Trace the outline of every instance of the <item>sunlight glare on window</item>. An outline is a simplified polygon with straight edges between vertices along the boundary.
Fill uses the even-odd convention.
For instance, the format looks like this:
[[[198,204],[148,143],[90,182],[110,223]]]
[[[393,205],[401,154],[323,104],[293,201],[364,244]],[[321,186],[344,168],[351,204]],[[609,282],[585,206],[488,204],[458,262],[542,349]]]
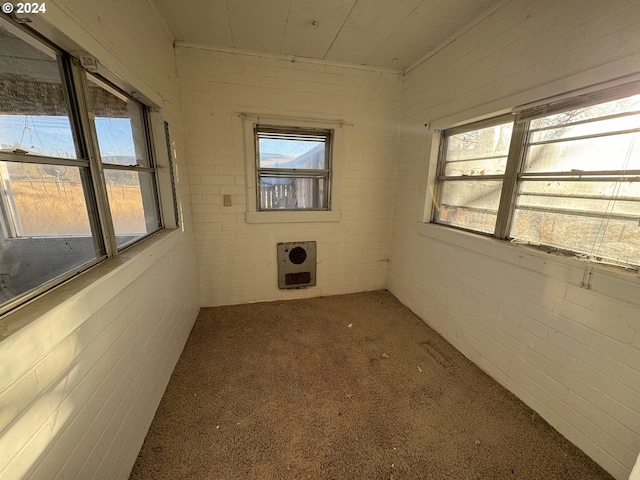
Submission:
[[[61,76],[60,57],[54,52],[46,47],[27,40],[26,36],[9,24],[1,23],[0,29],[0,151],[21,153],[60,158],[78,158],[71,126],[66,88]]]

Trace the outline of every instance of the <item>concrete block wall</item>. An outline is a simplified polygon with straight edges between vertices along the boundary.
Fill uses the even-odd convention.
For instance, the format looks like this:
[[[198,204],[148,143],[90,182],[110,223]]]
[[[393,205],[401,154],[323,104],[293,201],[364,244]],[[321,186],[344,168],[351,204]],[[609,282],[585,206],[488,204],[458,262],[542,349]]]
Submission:
[[[402,80],[399,73],[346,67],[297,60],[232,53],[182,45],[176,48],[181,97],[186,133],[189,174],[202,303],[207,306],[348,293],[386,288],[398,142],[398,123]],[[336,119],[343,120],[340,170],[341,188],[333,191],[334,198],[339,196],[341,216],[339,221],[311,223],[300,217],[299,222],[247,223],[247,184],[242,112],[317,120]],[[279,290],[277,284],[276,246],[279,241],[317,241],[317,286],[296,290]],[[231,195],[233,206],[223,207],[223,195]]]
[[[632,275],[430,225],[422,225],[433,134],[423,124],[452,125],[553,95],[636,72],[640,61],[640,11],[632,1],[509,1],[465,34],[454,39],[403,78],[390,72],[179,46],[174,53],[168,27],[159,20],[151,2],[112,1],[108,6],[77,0],[49,1],[45,20],[92,53],[106,66],[158,102],[171,126],[182,229],[135,248],[129,256],[105,264],[25,308],[8,323],[13,333],[0,329],[0,478],[126,478],[200,305],[216,305],[351,292],[387,288],[498,381],[510,389],[617,478],[626,479],[640,447],[639,374],[640,329],[639,280]],[[245,161],[240,113],[344,120],[340,191],[340,221],[248,224]],[[318,243],[318,287],[299,290],[277,290],[276,242],[315,239]],[[231,195],[233,206],[223,207],[222,195]],[[590,289],[579,287],[587,278]]]
[[[200,306],[190,210],[190,198],[172,39],[149,3],[118,0],[104,4],[79,0],[60,0],[47,3],[42,20],[95,56],[99,62],[162,108],[162,117],[169,122],[173,145],[181,228],[145,240],[122,255],[105,262],[0,320],[0,478],[8,480],[37,479],[127,479],[172,371],[186,341]]]
[[[588,265],[580,261],[424,223],[434,170],[434,134],[425,124],[441,129],[508,110],[518,105],[636,73],[640,64],[640,12],[636,2],[619,0],[604,3],[593,1],[541,1],[511,0],[467,32],[454,39],[405,76],[389,282],[390,291],[490,375],[533,408],[542,417],[618,479],[627,479],[640,449],[640,277],[620,269]]]
[[[0,356],[3,372],[0,383],[0,476],[4,479],[53,479],[127,478],[177,359],[180,355],[198,309],[197,285],[190,269],[192,252],[182,243],[180,231],[175,231],[145,247],[139,246],[115,262],[105,263],[58,289],[58,295],[46,297],[18,311],[12,321],[26,323],[23,327],[0,342]]]

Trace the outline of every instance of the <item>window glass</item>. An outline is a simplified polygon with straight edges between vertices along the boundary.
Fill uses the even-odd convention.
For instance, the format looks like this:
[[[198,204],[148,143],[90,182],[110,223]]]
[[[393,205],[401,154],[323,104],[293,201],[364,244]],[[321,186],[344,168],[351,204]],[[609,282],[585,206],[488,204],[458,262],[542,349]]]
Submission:
[[[478,180],[474,181],[445,181],[441,185],[440,201],[438,207],[438,222],[463,228],[475,230],[486,233],[493,233],[495,226],[502,185],[501,181]]]
[[[640,170],[640,114],[640,94],[634,96],[577,109],[531,121],[529,139],[525,146],[525,160],[519,186],[510,236],[518,241],[555,247],[576,252],[598,260],[623,264],[640,264],[640,228],[637,221],[640,216],[640,179],[631,173]]]
[[[474,160],[458,160],[446,162],[444,175],[448,177],[467,176],[502,175],[505,171],[507,160],[506,154],[503,156]]]
[[[631,115],[635,113],[640,113],[640,94],[630,96],[580,108],[569,110],[537,119],[533,120],[530,127],[532,131],[542,128],[548,128],[549,126],[562,125],[574,122],[597,119],[601,120],[609,116],[618,114]]]
[[[442,173],[439,177],[438,198],[435,210],[435,221],[445,224],[490,234],[494,232],[502,187],[502,178],[505,172],[513,124],[512,122],[501,122],[496,124],[459,131],[445,132],[443,140],[444,144],[441,166]]]
[[[86,198],[85,181],[89,170],[71,166],[43,164],[25,164],[10,162],[0,162],[0,180],[2,184],[0,198],[2,231],[0,237],[1,260],[0,265],[0,303],[4,303],[93,260],[102,254],[92,237]]]
[[[88,74],[89,86],[90,107],[94,115],[94,124],[103,165],[108,198],[117,246],[122,247],[161,228],[161,223],[154,172],[149,151],[144,106],[102,81]]]
[[[323,169],[327,168],[325,150],[325,136],[294,134],[285,134],[270,132],[260,132],[258,137],[259,165],[262,168],[278,168],[295,169],[299,168],[310,169]]]
[[[114,169],[106,169],[105,176],[110,208],[116,237],[117,245],[121,247],[141,237],[156,231],[160,227],[158,208],[155,193],[155,180],[153,175],[148,172],[125,171]]]
[[[3,155],[0,168],[0,311],[4,312],[20,299],[35,295],[46,284],[55,282],[82,269],[105,254],[104,244],[99,230],[88,160],[82,158],[73,122],[67,88],[67,59],[12,24],[0,19],[0,151]]]
[[[161,221],[156,184],[156,174],[151,153],[146,107],[101,77],[90,75],[65,53],[0,15],[0,315],[108,257],[117,254],[117,250],[161,228]],[[91,119],[90,131],[81,128],[87,118]],[[88,99],[72,97],[81,92],[87,92]]]
[[[513,126],[513,122],[506,122],[501,124],[466,131],[459,133],[454,133],[447,137],[446,142],[446,163],[464,160],[465,161],[473,161],[484,159],[488,161],[497,159],[499,160],[506,159],[508,152]]]
[[[78,158],[70,118],[68,98],[62,77],[61,58],[52,50],[37,42],[7,23],[1,21],[0,26],[0,151],[60,158]]]
[[[640,94],[615,99],[622,88],[597,93],[598,98],[615,98],[597,104],[578,107],[525,121],[539,114],[528,112],[518,121],[524,132],[521,148],[510,149],[509,145],[513,130],[506,124],[486,128],[460,127],[443,132],[434,221],[449,225],[512,239],[518,242],[557,248],[592,260],[628,266],[640,266]],[[505,185],[504,173],[508,167],[515,173]],[[639,85],[627,86],[628,91],[638,91]],[[573,102],[574,106],[587,100],[581,98]]]
[[[603,262],[624,265],[640,265],[640,226],[637,219],[612,218],[607,220],[597,216],[586,216],[574,213],[564,213],[560,211],[551,211],[529,210],[525,208],[520,208],[515,211],[512,235],[517,241],[537,245],[543,245],[575,252],[584,257]]]
[[[64,165],[0,162],[0,176],[4,188],[2,192],[7,211],[14,225],[14,236],[48,236],[91,235],[91,231],[86,201],[86,194],[83,182],[88,174],[88,169]]]
[[[510,236],[521,242],[551,246],[571,251],[604,261],[623,264],[640,264],[640,254],[640,178],[625,172],[640,171],[640,116],[636,113],[640,107],[640,96],[636,96],[577,109],[531,121],[529,140],[525,146],[525,162],[520,181]]]
[[[526,153],[523,173],[596,171],[640,169],[640,145],[637,141],[638,133],[629,133],[603,137],[591,137],[573,140],[565,140],[551,143],[530,145]]]
[[[90,107],[94,115],[94,124],[98,140],[102,162],[107,164],[122,165],[134,165],[144,167],[150,167],[143,109],[141,105],[116,91],[89,74],[89,93]]]
[[[640,114],[629,114],[631,115],[618,116],[611,118],[606,118],[598,121],[578,120],[571,123],[571,116],[565,117],[566,123],[558,122],[544,128],[534,129],[532,125],[543,123],[544,119],[532,122],[531,137],[531,143],[540,142],[569,139],[592,135],[597,135],[625,131],[638,128],[640,124]],[[574,114],[580,113],[575,111]]]
[[[640,94],[629,97],[543,117],[532,121],[529,128],[530,133],[523,172],[560,172],[626,170],[640,169],[640,145],[636,144],[640,122]]]
[[[255,131],[258,184],[258,206],[260,210],[291,209],[329,210],[330,150],[331,131],[327,130],[303,130],[295,128],[274,128],[257,126]]]
[[[299,208],[306,209],[327,209],[327,202],[326,179],[322,177],[286,177],[262,175],[260,179],[261,183],[260,188],[260,209],[282,208],[293,209]]]

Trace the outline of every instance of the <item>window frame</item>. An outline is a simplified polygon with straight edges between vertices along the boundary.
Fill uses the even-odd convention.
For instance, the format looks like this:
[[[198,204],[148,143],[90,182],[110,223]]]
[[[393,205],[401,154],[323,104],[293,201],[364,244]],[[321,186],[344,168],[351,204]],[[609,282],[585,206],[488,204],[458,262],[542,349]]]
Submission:
[[[558,101],[536,102],[523,106],[512,108],[511,113],[489,116],[479,121],[459,124],[450,128],[434,131],[438,150],[432,150],[432,157],[436,157],[432,164],[435,173],[428,189],[431,193],[431,207],[424,212],[430,223],[456,230],[460,230],[501,240],[506,240],[530,246],[551,249],[576,257],[584,255],[577,251],[551,245],[531,243],[513,237],[511,232],[521,183],[532,177],[555,178],[554,172],[524,173],[523,170],[531,132],[530,125],[533,120],[598,104],[613,101],[640,94],[640,82],[636,81],[608,88],[570,96],[564,95]],[[438,210],[442,193],[442,184],[448,178],[444,175],[446,147],[446,139],[452,135],[502,123],[510,117],[513,122],[513,127],[504,177],[502,183],[494,232],[490,233],[438,221]],[[572,176],[592,180],[602,174],[615,175],[619,179],[640,176],[640,170],[609,170],[605,171],[581,171]],[[627,269],[640,270],[640,266],[633,263],[604,261],[589,253],[590,260],[600,262]],[[562,174],[569,178],[572,174]],[[609,218],[605,213],[601,218]]]
[[[257,210],[262,212],[273,211],[331,211],[331,186],[333,130],[329,129],[316,129],[297,127],[282,127],[260,124],[255,124],[254,130],[256,173],[256,202]],[[280,134],[285,137],[299,135],[311,135],[324,138],[324,161],[326,169],[260,167],[260,150],[259,146],[262,134]],[[262,177],[285,178],[304,178],[325,179],[326,183],[323,198],[326,207],[263,207],[262,202]]]
[[[465,182],[480,179],[494,181],[502,181],[502,185],[501,189],[504,188],[505,182],[509,168],[508,160],[504,173],[500,174],[484,175],[470,175],[448,176],[445,172],[447,164],[445,160],[445,154],[448,140],[451,136],[463,133],[508,123],[513,120],[511,115],[506,114],[488,118],[442,131],[439,139],[438,156],[435,193],[431,218],[433,222],[447,226],[485,235],[493,236],[497,227],[498,218],[496,220],[496,227],[494,227],[494,233],[490,233],[465,227],[453,225],[435,220],[438,214],[442,196],[442,184],[448,181]],[[498,207],[497,217],[499,218],[500,204],[499,202]]]
[[[90,236],[93,240],[96,258],[53,278],[0,304],[0,318],[81,273],[110,258],[117,256],[130,247],[152,236],[164,228],[175,228],[179,227],[177,211],[172,212],[167,223],[164,212],[176,204],[174,188],[167,189],[168,180],[171,172],[164,172],[160,161],[164,150],[162,146],[168,140],[160,109],[154,101],[143,95],[137,94],[129,84],[104,67],[93,57],[59,32],[46,24],[36,21],[26,25],[9,17],[3,17],[10,30],[19,31],[22,40],[53,51],[60,58],[59,63],[64,90],[69,104],[69,121],[78,158],[71,159],[10,152],[0,152],[0,161],[15,162],[23,164],[53,164],[86,168],[86,178],[83,182],[86,205],[91,226]],[[91,74],[102,83],[140,105],[143,115],[145,143],[149,159],[149,167],[114,167],[132,171],[142,170],[151,172],[153,177],[153,198],[156,208],[157,228],[121,245],[117,245],[105,182],[104,169],[89,103],[87,74]],[[4,230],[13,230],[12,225],[4,225],[6,218],[14,214],[6,212],[3,204],[2,219]],[[170,219],[175,214],[175,224]],[[24,238],[41,238],[30,236]],[[171,193],[163,195],[163,191]]]
[[[342,140],[344,121],[334,119],[315,119],[275,115],[262,115],[251,113],[241,113],[244,141],[246,196],[246,223],[294,223],[317,222],[337,222],[341,220],[340,199],[341,168]],[[272,128],[282,131],[286,130],[302,132],[307,131],[322,131],[331,132],[330,146],[328,198],[328,209],[306,209],[302,208],[288,209],[282,208],[260,209],[259,198],[259,160],[257,154],[257,138],[255,134],[256,128]],[[231,187],[221,187],[221,194],[231,194],[238,193]]]
[[[101,156],[99,140],[94,122],[90,121],[90,134],[95,146],[97,161],[102,174],[99,180],[104,186],[107,203],[109,202],[109,197],[107,192],[106,171],[125,171],[137,173],[147,173],[152,175],[154,193],[153,200],[153,207],[158,221],[154,230],[134,239],[118,245],[111,208],[104,213],[109,217],[111,225],[108,226],[110,235],[108,239],[109,243],[116,242],[108,246],[111,252],[118,252],[160,230],[164,227],[160,198],[160,187],[158,180],[152,130],[150,120],[150,107],[97,73],[85,70],[85,79],[83,85],[87,87],[87,94],[90,80],[86,79],[88,76],[93,77],[95,84],[116,96],[123,97],[140,108],[142,125],[144,130],[143,146],[147,155],[148,165],[119,165],[103,161]],[[95,119],[87,97],[87,109],[90,120]]]

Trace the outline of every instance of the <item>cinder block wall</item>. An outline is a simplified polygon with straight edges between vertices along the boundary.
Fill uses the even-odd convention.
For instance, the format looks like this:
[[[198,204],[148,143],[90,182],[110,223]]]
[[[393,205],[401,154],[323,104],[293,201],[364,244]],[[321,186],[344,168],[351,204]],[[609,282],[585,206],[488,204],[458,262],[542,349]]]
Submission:
[[[0,383],[0,475],[5,479],[48,478],[127,478],[171,373],[190,331],[197,309],[197,291],[189,269],[191,252],[182,245],[179,232],[175,232],[135,258],[116,266],[101,265],[73,284],[67,284],[58,290],[58,294],[26,308],[18,315],[29,324],[0,343],[0,357],[3,373]]]
[[[188,190],[172,39],[168,36],[148,3],[118,0],[104,4],[79,0],[47,2],[45,20],[96,56],[100,62],[160,105],[170,125],[175,148],[178,179],[177,192],[185,229],[175,231],[155,241],[146,242],[119,259],[106,262],[4,319],[0,328],[0,476],[3,480],[64,478],[69,479],[126,479],[134,463],[163,392],[200,308],[190,215],[190,196]],[[7,337],[8,330],[16,331]]]
[[[389,286],[391,292],[473,361],[543,416],[548,422],[620,480],[627,479],[640,448],[640,279],[630,272],[596,266],[432,225],[420,225],[426,198],[433,136],[425,123],[456,124],[595,83],[638,72],[640,61],[640,11],[636,1],[541,1],[513,0],[435,54],[405,77]],[[582,281],[590,282],[591,289],[580,288]]]
[[[179,201],[186,227],[155,243],[133,260],[87,276],[87,284],[25,310],[30,325],[0,343],[0,478],[126,478],[197,312],[199,290],[205,306],[370,290],[386,287],[476,363],[539,412],[551,424],[621,480],[627,477],[640,446],[640,370],[639,279],[618,271],[593,267],[590,291],[579,287],[585,273],[584,264],[433,226],[421,226],[432,137],[423,124],[446,117],[455,123],[635,71],[640,63],[640,12],[633,1],[511,1],[404,77],[386,72],[178,47],[174,61],[172,41],[149,3],[117,1],[106,6],[79,0],[62,0],[47,5],[47,20],[97,56],[104,65],[162,103],[175,142]],[[344,119],[340,222],[246,224],[246,177],[240,111],[251,113]],[[275,243],[293,240],[318,241],[318,287],[284,292],[277,290]],[[223,194],[232,195],[233,207],[222,207]],[[189,150],[182,149],[183,125]],[[175,62],[181,86],[178,97]],[[191,235],[192,216],[196,240]]]
[[[399,74],[380,71],[231,53],[180,46],[176,49],[181,99],[185,123],[190,184],[202,303],[207,306],[348,293],[386,288],[398,142],[398,123],[402,80]],[[247,195],[242,112],[316,119],[341,119],[346,123],[342,128],[341,185],[332,195],[340,197],[341,221],[253,224],[246,223]],[[317,241],[317,286],[298,290],[279,290],[277,284],[276,243],[307,240]],[[223,207],[224,194],[231,195],[233,206]]]

